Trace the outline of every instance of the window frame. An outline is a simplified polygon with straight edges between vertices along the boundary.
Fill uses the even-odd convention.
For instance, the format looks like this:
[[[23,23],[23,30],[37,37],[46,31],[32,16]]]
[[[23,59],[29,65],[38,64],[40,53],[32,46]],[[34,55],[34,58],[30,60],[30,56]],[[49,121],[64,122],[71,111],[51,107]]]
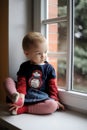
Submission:
[[[70,81],[72,81],[73,73],[73,46],[74,48],[73,44],[74,40],[73,42],[73,35],[71,34],[74,34],[73,23],[74,23],[73,20],[73,9],[72,7],[74,0],[70,1],[71,0],[68,0],[68,4],[67,8],[68,12],[67,10],[68,14],[67,16],[68,22],[68,26],[67,33],[68,35],[67,40],[68,44],[69,42],[68,47],[67,64],[66,82],[66,87],[65,91],[62,87],[62,89],[58,89],[59,93],[59,96],[62,103],[63,101],[63,105],[64,103],[68,108],[78,111],[85,113],[87,113],[87,94],[78,92],[71,90],[71,86],[74,84]],[[62,20],[57,18],[58,19],[48,20],[43,20],[45,13],[44,15],[44,10],[46,10],[46,6],[44,9],[44,7],[46,0],[36,0],[32,1],[34,2],[34,13],[33,18],[34,22],[33,25],[33,29],[34,31],[38,31],[42,33],[44,36],[46,33],[46,31],[44,27],[45,25],[45,23],[52,22],[56,22],[56,20]]]

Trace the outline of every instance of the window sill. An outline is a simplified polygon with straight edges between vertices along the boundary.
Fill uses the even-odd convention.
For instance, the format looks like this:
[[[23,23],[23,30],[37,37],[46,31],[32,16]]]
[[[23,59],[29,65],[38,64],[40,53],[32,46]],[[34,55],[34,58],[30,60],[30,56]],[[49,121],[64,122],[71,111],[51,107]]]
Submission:
[[[53,130],[55,127],[55,130],[64,130],[62,129],[69,130],[84,130],[82,129],[86,130],[87,128],[87,118],[86,118],[87,116],[83,114],[73,111],[68,110],[64,111],[57,111],[52,114],[48,115],[39,115],[29,114],[25,114],[17,115],[13,116],[9,114],[7,108],[8,108],[7,105],[1,105],[0,103],[0,128],[3,130],[35,130],[39,129],[44,130]],[[79,125],[78,123],[79,121]]]
[[[66,107],[67,107],[74,110],[84,113],[87,113],[87,94],[80,93],[72,91],[68,91],[61,89],[59,89],[59,96],[62,103],[66,105]]]

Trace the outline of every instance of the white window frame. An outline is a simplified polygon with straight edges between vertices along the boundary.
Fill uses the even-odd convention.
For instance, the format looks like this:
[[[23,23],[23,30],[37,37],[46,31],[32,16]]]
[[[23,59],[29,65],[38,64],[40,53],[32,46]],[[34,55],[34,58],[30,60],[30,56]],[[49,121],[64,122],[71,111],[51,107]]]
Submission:
[[[68,12],[67,10],[68,14],[68,30],[67,34],[68,32],[67,42],[69,43],[68,45],[68,49],[67,64],[67,74],[66,78],[67,80],[66,87],[65,91],[64,89],[58,89],[59,91],[60,100],[69,108],[72,109],[85,113],[87,113],[87,94],[83,93],[76,92],[71,90],[71,83],[72,85],[71,78],[73,77],[73,73],[72,72],[73,66],[71,66],[72,64],[72,58],[71,60],[72,54],[71,56],[72,52],[71,53],[72,49],[71,50],[72,46],[71,47],[73,40],[72,40],[73,38],[72,31],[73,33],[72,26],[73,28],[72,22],[73,24],[72,19],[73,21],[72,16],[73,14],[72,9],[73,1],[75,0],[70,1],[72,0],[68,0]],[[49,22],[47,23],[55,21],[56,23],[56,20],[62,20],[60,19],[56,19],[44,21],[43,19],[44,15],[44,12],[46,9],[45,5],[44,7],[46,0],[34,0],[34,16],[33,20],[34,20],[33,26],[33,30],[36,31],[38,31],[44,34],[45,36],[45,32],[46,33],[44,28],[45,24],[45,22]]]

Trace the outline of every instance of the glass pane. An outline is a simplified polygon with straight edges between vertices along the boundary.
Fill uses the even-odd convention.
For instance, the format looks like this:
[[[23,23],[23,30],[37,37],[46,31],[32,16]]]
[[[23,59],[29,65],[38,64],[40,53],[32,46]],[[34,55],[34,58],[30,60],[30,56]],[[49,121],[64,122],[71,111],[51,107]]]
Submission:
[[[68,22],[60,22],[62,23],[48,24],[47,27],[47,31],[48,47],[48,58],[49,62],[53,65],[56,71],[58,86],[61,87],[65,87],[66,85],[66,63],[67,47],[67,25],[66,27],[67,23]]]
[[[74,10],[75,8],[74,13],[75,13],[74,16],[75,16],[74,19],[74,25],[75,23],[74,28],[74,77],[73,90],[87,93],[87,1],[85,0],[76,0],[74,6],[75,6]]]
[[[51,52],[57,52],[58,50],[58,24],[50,24],[48,25],[47,26],[47,32],[48,44],[49,42],[48,47],[48,51]]]
[[[58,0],[47,0],[47,19],[53,18],[57,18],[58,16]]]
[[[55,69],[57,78],[57,83],[59,88],[64,88],[66,85],[66,57],[63,56],[63,58],[53,57],[54,56],[49,56],[48,59],[49,63],[52,64]]]
[[[63,89],[66,85],[66,57],[62,56],[64,57],[58,60],[58,70],[57,74],[58,76],[57,77],[58,85],[61,89],[63,86]]]
[[[47,13],[48,11],[47,15],[47,19],[53,18],[57,18],[59,16],[66,16],[67,14],[67,0],[47,0]]]
[[[58,40],[58,51],[59,51],[62,52],[60,51],[67,52],[67,45],[68,47],[67,38],[67,22],[60,22],[62,23],[58,23],[58,37],[59,35]]]
[[[63,16],[67,16],[67,0],[58,0],[58,16],[62,17]]]
[[[48,45],[48,51],[51,52],[64,52],[62,53],[66,52],[65,53],[67,52],[67,22],[60,22],[62,23],[51,24],[47,25],[47,36],[49,44]]]

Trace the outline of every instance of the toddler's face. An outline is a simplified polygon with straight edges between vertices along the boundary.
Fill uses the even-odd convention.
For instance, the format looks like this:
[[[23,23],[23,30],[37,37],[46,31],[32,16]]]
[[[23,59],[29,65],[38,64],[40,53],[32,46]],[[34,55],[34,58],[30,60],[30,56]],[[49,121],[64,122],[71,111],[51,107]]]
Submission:
[[[31,48],[26,52],[25,53],[28,59],[34,64],[43,64],[44,62],[45,60],[46,62],[47,52],[47,44],[45,43],[37,43],[37,45],[36,46],[32,45],[31,44]]]

